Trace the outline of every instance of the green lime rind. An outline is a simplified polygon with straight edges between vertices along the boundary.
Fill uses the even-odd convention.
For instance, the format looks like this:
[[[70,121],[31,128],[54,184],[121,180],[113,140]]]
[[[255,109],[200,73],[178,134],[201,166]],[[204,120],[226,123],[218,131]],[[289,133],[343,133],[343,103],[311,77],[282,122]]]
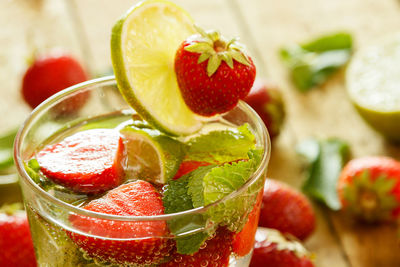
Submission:
[[[175,175],[185,155],[186,147],[184,144],[170,137],[163,134],[157,130],[142,128],[137,128],[134,126],[128,126],[120,130],[120,132],[124,140],[127,157],[127,167],[131,164],[137,166],[136,164],[140,164],[139,168],[134,168],[130,171],[126,167],[127,173],[127,179],[142,179],[157,183],[164,184]],[[134,142],[139,141],[140,148],[145,147],[140,144],[148,144],[145,149],[139,156],[137,155],[138,151],[129,151],[133,144],[128,142]],[[154,151],[157,155],[157,159],[151,158],[146,158],[145,155],[150,155]],[[158,169],[159,167],[159,173],[156,173]],[[135,159],[140,158],[140,161]],[[153,151],[145,150],[149,149]],[[156,167],[155,164],[159,164]]]
[[[380,111],[369,109],[359,105],[354,101],[353,104],[357,111],[361,116],[368,124],[370,126],[390,141],[395,142],[400,142],[400,111],[396,112],[388,112]]]
[[[141,2],[128,11],[114,26],[112,30],[111,41],[111,57],[117,83],[120,91],[126,101],[147,121],[154,127],[162,131],[171,135],[187,135],[195,132],[200,129],[202,124],[192,112],[188,108],[184,102],[179,90],[173,66],[174,54],[172,55],[165,50],[174,48],[174,53],[184,39],[194,33],[193,22],[190,16],[183,10],[174,4],[163,0],[151,0]],[[158,42],[164,44],[157,47],[152,46],[151,41],[138,39],[136,42],[141,42],[146,43],[140,49],[147,52],[152,59],[151,63],[143,58],[128,58],[128,52],[125,48],[124,39],[127,35],[126,32],[132,17],[139,16],[147,9],[159,6],[170,11],[167,18],[160,16],[156,16],[156,25],[167,25],[171,22],[171,27],[174,27],[174,34],[168,36],[160,34],[160,39],[166,39]],[[180,19],[184,19],[181,29],[178,27]],[[157,36],[157,30],[164,31],[156,28],[152,36]],[[160,60],[156,61],[153,59],[160,55]],[[143,17],[149,20],[153,17]],[[179,31],[183,31],[180,37]],[[169,21],[174,19],[174,23]],[[142,35],[142,39],[146,39]],[[146,45],[151,47],[144,47]]]

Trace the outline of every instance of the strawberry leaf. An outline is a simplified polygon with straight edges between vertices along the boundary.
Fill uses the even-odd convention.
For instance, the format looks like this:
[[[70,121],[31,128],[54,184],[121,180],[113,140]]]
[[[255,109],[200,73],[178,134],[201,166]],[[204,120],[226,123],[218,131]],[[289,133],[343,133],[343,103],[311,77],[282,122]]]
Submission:
[[[188,141],[188,152],[186,156],[188,160],[212,162],[227,162],[242,159],[248,159],[248,151],[254,148],[255,144],[255,138],[249,128],[248,124],[244,124],[236,129],[232,129],[221,131],[213,131],[203,135],[193,138]]]
[[[207,73],[209,77],[213,75],[216,71],[220,65],[222,60],[221,61],[221,57],[216,54],[214,54],[209,58],[207,66]]]
[[[297,147],[297,153],[305,158],[308,164],[306,181],[303,183],[302,189],[306,194],[323,203],[333,210],[338,210],[341,206],[337,193],[337,183],[341,170],[343,166],[349,158],[349,147],[347,143],[338,139],[329,139],[320,141],[312,139],[300,143]]]

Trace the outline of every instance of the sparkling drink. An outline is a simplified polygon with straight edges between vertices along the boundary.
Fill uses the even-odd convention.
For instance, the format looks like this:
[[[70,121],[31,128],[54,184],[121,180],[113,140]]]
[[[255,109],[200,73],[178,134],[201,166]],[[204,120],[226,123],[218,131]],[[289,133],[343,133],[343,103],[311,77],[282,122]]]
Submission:
[[[37,108],[27,120],[16,138],[15,159],[21,178],[21,184],[39,266],[187,266],[201,264],[205,266],[248,266],[256,227],[260,201],[260,197],[264,182],[270,147],[268,135],[258,116],[247,105],[240,103],[236,108],[224,115],[215,118],[205,123],[203,128],[193,136],[173,137],[183,143],[194,137],[205,136],[210,132],[231,130],[235,133],[241,125],[246,124],[254,136],[254,148],[260,151],[258,162],[241,186],[212,203],[186,210],[153,216],[121,216],[103,212],[97,212],[83,208],[88,204],[107,195],[107,191],[99,194],[85,193],[76,193],[61,185],[48,180],[39,170],[39,180],[29,162],[48,144],[55,143],[78,132],[96,129],[112,129],[119,130],[141,120],[134,110],[128,106],[119,93],[113,77],[107,77],[75,86],[55,96]],[[78,94],[90,92],[90,97],[85,105],[74,113],[67,115],[59,113],[59,103],[72,98]],[[167,210],[165,185],[151,182],[162,197]],[[125,177],[121,187],[141,177]],[[251,162],[251,157],[229,164],[233,165]],[[150,229],[149,231],[129,231],[133,228]],[[162,228],[166,231],[153,231],[152,228]],[[169,179],[166,188],[173,188]],[[100,246],[101,249],[91,249],[90,246]],[[108,230],[99,232],[100,227]]]

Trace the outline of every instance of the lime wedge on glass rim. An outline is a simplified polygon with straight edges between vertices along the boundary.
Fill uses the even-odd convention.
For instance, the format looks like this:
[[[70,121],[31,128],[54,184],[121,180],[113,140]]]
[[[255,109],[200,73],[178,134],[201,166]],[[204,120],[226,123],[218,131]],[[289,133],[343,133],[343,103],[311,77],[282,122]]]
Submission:
[[[141,179],[161,184],[165,184],[169,180],[173,178],[179,167],[185,154],[185,145],[178,141],[153,129],[142,129],[131,126],[127,126],[120,130],[120,133],[123,137],[126,154],[125,171],[127,180],[134,179]]]
[[[382,40],[376,44],[365,48],[357,52],[353,57],[347,70],[346,77],[346,85],[349,96],[352,102],[361,116],[376,130],[391,141],[400,142],[400,34],[398,34]]]
[[[193,133],[200,129],[202,124],[195,115],[186,105],[180,93],[174,70],[174,62],[175,54],[179,46],[184,40],[195,32],[192,19],[186,12],[174,4],[164,0],[148,0],[140,3],[128,11],[113,27],[111,39],[111,53],[113,66],[119,90],[127,102],[147,121],[155,128],[172,135],[185,135]]]

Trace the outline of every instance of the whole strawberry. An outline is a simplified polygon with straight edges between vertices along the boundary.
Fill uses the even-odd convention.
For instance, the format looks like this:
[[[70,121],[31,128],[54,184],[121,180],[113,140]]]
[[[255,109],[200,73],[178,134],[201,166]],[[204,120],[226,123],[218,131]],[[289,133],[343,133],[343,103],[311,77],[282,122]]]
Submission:
[[[36,57],[33,63],[26,71],[23,78],[22,87],[22,94],[25,101],[33,108],[37,106],[42,102],[54,94],[66,88],[81,82],[86,81],[88,77],[85,71],[79,62],[70,55],[61,53],[50,53],[52,54]],[[82,93],[75,96],[69,101],[58,108],[58,113],[66,114],[71,113],[80,108],[85,102],[88,96],[88,93]]]
[[[34,251],[32,240],[27,217],[25,212],[19,209],[21,205],[13,204],[14,205],[4,206],[0,209],[0,266],[15,267],[33,267],[37,266]]]
[[[400,211],[400,162],[388,157],[364,157],[350,160],[343,169],[339,178],[338,185],[338,192],[342,205],[343,209],[348,210],[360,218],[368,222],[374,222],[394,220],[399,217]]]
[[[175,58],[175,70],[178,84],[183,98],[188,107],[195,113],[204,116],[211,116],[220,113],[227,112],[236,106],[239,100],[244,98],[249,92],[253,84],[256,74],[256,70],[251,58],[245,54],[243,46],[234,39],[228,42],[217,32],[213,31],[205,32],[198,28],[199,34],[194,35],[185,40],[178,49]]]
[[[114,263],[124,265],[149,265],[158,263],[168,255],[172,249],[172,241],[167,238],[160,238],[168,235],[167,225],[165,221],[137,221],[133,222],[104,220],[86,217],[82,215],[71,215],[70,218],[71,225],[77,229],[91,234],[91,236],[68,232],[68,234],[74,242],[90,256],[101,261]],[[137,181],[125,184],[109,191],[106,195],[101,198],[93,200],[84,206],[84,209],[96,212],[124,216],[153,216],[165,214],[161,196],[151,184],[145,181],[137,180]],[[109,237],[107,239],[97,238],[93,236]]]
[[[261,226],[276,229],[284,233],[288,233],[303,241],[306,238],[314,231],[316,219],[315,218],[315,214],[311,205],[307,198],[302,194],[292,188],[288,185],[278,181],[267,179],[267,180],[264,186],[264,192],[260,215],[259,226]]]
[[[252,257],[250,264],[250,267],[263,267],[267,266],[280,267],[313,267],[314,265],[311,259],[310,253],[303,247],[301,243],[282,234],[277,230],[265,228],[258,228],[256,236],[256,240]]]
[[[250,92],[244,100],[248,104],[256,111],[261,118],[265,124],[268,130],[271,139],[274,139],[281,131],[285,117],[285,111],[284,104],[281,91],[275,86],[270,84],[265,81],[261,79],[256,79],[252,88]]]

